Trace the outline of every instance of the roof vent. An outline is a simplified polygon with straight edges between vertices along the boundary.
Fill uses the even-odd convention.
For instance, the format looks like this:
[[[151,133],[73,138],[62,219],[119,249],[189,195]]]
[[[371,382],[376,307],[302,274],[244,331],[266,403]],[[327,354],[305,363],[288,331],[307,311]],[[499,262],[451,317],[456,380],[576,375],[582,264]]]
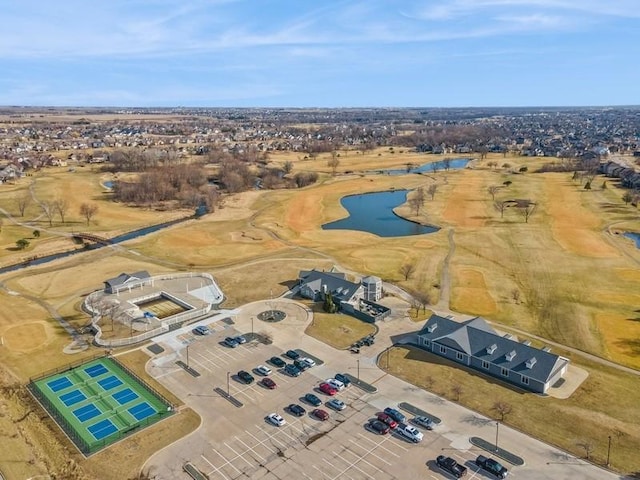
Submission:
[[[536,364],[537,360],[535,357],[533,357],[531,358],[525,362],[525,365],[527,369],[531,369]]]
[[[437,328],[437,323],[432,323],[427,329],[428,333],[433,333]]]
[[[488,354],[492,354],[496,351],[497,347],[497,345],[496,344],[492,344],[492,345],[486,348],[487,355]]]
[[[531,345],[531,341],[529,340],[526,340],[522,341],[522,344],[526,346],[530,346]]]
[[[546,352],[550,352],[551,350],[551,348],[547,346],[546,346],[542,348],[542,351]]]
[[[508,333],[503,336],[503,337],[510,340],[514,338],[513,335],[512,335]]]
[[[514,359],[516,355],[516,351],[514,350],[513,350],[506,354],[505,355],[506,360],[510,362],[511,361]]]

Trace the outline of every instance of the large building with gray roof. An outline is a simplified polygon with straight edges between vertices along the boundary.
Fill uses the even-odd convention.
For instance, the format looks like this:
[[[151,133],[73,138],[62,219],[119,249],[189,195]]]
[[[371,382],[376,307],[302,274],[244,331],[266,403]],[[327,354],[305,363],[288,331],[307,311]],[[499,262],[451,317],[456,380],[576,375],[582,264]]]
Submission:
[[[533,348],[527,342],[521,343],[509,336],[499,336],[483,318],[477,317],[464,322],[459,322],[433,314],[418,334],[418,345],[431,352],[527,390],[543,394],[564,376],[569,364],[569,360],[544,349]]]

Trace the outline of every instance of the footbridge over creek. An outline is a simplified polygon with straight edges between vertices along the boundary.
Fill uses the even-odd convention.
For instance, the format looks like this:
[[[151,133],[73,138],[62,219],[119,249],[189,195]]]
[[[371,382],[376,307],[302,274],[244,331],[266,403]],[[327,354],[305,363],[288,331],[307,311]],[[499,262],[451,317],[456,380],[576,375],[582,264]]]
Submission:
[[[72,236],[74,238],[83,241],[87,241],[107,245],[113,244],[112,240],[107,238],[101,237],[95,234],[87,233],[79,232],[81,233],[73,233]]]

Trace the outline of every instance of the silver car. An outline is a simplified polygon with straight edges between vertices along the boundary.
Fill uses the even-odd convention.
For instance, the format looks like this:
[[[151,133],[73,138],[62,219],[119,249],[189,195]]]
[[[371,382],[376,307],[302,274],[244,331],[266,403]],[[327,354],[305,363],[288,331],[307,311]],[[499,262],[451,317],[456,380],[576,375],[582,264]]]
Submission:
[[[434,423],[432,419],[426,416],[416,416],[412,421],[416,424],[425,428],[428,430],[433,430],[436,424]]]

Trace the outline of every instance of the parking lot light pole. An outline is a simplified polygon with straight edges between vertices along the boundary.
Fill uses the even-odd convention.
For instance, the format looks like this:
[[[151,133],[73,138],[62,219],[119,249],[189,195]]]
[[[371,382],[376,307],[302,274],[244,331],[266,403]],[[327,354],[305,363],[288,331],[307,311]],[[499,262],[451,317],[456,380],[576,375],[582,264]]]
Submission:
[[[610,465],[610,461],[611,443],[612,438],[609,434],[608,438],[608,442],[607,459],[606,466],[609,467]]]
[[[495,449],[496,453],[498,450],[498,443],[499,427],[499,423],[500,422],[496,421],[496,434]]]
[[[360,361],[361,360],[357,359],[357,376],[358,382],[360,379]]]
[[[188,369],[189,367],[189,344],[187,344],[186,347],[186,363]]]
[[[252,337],[253,339],[254,331],[254,316],[251,316],[251,329]]]
[[[231,373],[229,372],[227,372],[227,396],[230,397],[230,377]]]

